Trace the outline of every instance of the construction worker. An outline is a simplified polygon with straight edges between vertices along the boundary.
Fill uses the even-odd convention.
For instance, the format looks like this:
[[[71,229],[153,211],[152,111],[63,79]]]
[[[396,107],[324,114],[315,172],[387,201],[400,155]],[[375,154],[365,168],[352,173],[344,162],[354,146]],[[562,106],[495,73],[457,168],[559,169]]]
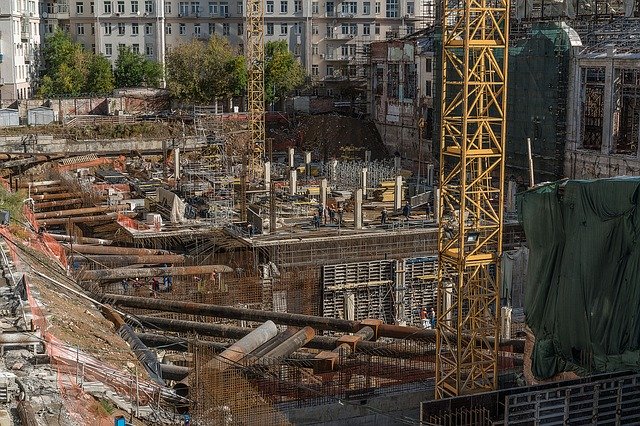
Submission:
[[[435,311],[433,307],[432,306],[429,313],[430,325],[432,329],[435,329],[436,323],[436,315]]]
[[[388,215],[386,208],[383,208],[381,214],[381,223],[382,225],[386,224],[387,219]]]
[[[317,213],[314,213],[313,220],[314,227],[316,230],[319,229],[320,225],[320,218]]]
[[[420,314],[421,323],[423,328],[429,328],[430,323],[427,316],[427,311],[425,307],[422,307]]]
[[[411,213],[411,206],[409,202],[408,200],[403,208],[402,213],[405,217],[406,220],[408,220]]]

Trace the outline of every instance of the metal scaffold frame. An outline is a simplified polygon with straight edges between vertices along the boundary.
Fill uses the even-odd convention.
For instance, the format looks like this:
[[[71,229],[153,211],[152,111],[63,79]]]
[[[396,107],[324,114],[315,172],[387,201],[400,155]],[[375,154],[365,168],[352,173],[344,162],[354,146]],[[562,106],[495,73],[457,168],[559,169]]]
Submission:
[[[246,15],[246,53],[248,72],[248,101],[249,129],[252,145],[248,151],[248,178],[255,181],[261,180],[265,150],[265,108],[264,75],[265,56],[264,43],[264,2],[260,0],[247,0]]]
[[[440,182],[438,247],[439,255],[438,280],[436,398],[464,395],[493,389],[497,386],[498,350],[500,319],[498,260],[502,251],[504,159],[506,112],[507,60],[509,5],[506,0],[455,0],[444,2],[442,22],[443,44],[442,54],[443,68],[441,114]]]

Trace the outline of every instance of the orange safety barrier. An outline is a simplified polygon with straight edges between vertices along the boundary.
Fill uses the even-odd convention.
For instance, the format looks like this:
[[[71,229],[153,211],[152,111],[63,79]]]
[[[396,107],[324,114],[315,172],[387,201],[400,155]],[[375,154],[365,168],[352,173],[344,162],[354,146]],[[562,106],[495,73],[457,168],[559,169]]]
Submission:
[[[31,224],[33,228],[36,232],[39,231],[39,226],[38,222],[35,217],[33,212],[30,207],[26,204],[24,204],[23,207],[23,214],[25,218]]]
[[[145,224],[133,219],[119,213],[118,212],[117,219],[117,223],[126,228],[138,231],[146,230],[150,228]]]

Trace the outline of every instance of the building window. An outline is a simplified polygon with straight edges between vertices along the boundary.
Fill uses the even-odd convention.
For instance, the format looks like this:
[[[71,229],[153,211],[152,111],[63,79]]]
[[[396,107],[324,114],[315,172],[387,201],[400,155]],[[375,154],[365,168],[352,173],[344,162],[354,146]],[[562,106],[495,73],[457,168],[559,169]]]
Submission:
[[[266,13],[274,13],[274,1],[272,0],[267,0],[266,5]]]
[[[165,1],[164,8],[165,10],[165,14],[171,14],[172,12],[172,6],[170,1]]]
[[[319,33],[319,29],[318,25],[314,24],[312,26],[312,34],[314,35],[318,35]]]
[[[333,76],[334,72],[334,68],[333,65],[327,65],[326,68],[326,75],[329,76]]]
[[[294,13],[298,13],[302,12],[302,1],[300,0],[294,0]]]
[[[386,0],[386,17],[389,18],[397,18],[398,16],[398,0]]]
[[[414,25],[411,24],[406,26],[406,30],[407,34],[413,34],[415,32],[415,28]]]
[[[95,35],[95,24],[92,23],[90,27],[91,35]]]
[[[213,35],[215,32],[215,23],[209,23],[208,26],[208,31],[209,35]]]
[[[318,53],[318,44],[314,43],[313,45],[312,43],[312,55],[317,55]]]
[[[79,16],[80,15],[84,13],[84,4],[81,2],[77,2],[76,5],[76,12]]]
[[[406,9],[407,14],[411,16],[413,16],[415,12],[414,2],[407,2]]]
[[[287,35],[288,33],[288,25],[286,23],[282,23],[280,26],[280,34],[283,35]]]
[[[104,27],[104,34],[108,36],[109,34],[110,36],[112,32],[111,23],[107,22]]]
[[[319,3],[316,1],[315,0],[312,4],[312,13],[314,14],[318,14],[319,12]]]
[[[105,45],[105,55],[107,56],[111,56],[113,52],[112,51],[112,44],[108,43],[106,44]]]
[[[272,23],[267,23],[266,25],[266,29],[267,35],[271,36],[274,35],[274,24]]]
[[[117,9],[116,7],[117,13],[119,13],[120,14],[125,12],[125,5],[124,0],[118,0],[117,5]]]
[[[288,13],[288,1],[286,0],[281,0],[280,3],[280,13]]]
[[[146,23],[145,26],[145,35],[151,35],[152,33],[152,25],[154,25],[150,23]]]
[[[189,14],[189,3],[187,2],[180,2],[179,5],[179,16],[188,16]]]
[[[237,2],[237,14],[242,16],[244,12],[244,6],[243,2]]]
[[[217,15],[218,13],[218,4],[213,2],[209,2],[208,6],[209,8],[208,10],[210,15],[213,16]]]
[[[333,16],[335,10],[334,7],[334,2],[332,1],[327,1],[325,5],[325,9],[327,17],[328,16]]]
[[[238,23],[237,28],[237,34],[238,36],[242,36],[244,33],[244,27],[242,23]]]
[[[185,35],[186,33],[186,25],[184,23],[180,23],[179,26],[179,34],[181,35]]]
[[[230,27],[229,23],[223,23],[223,36],[229,36],[230,34]]]
[[[196,15],[199,11],[199,3],[197,2],[191,2],[191,14]]]
[[[93,14],[95,13],[95,5],[93,1],[91,1],[90,4],[90,13]],[[95,52],[95,49],[94,50]]]
[[[341,5],[341,9],[342,13],[347,14],[357,14],[357,2],[343,2]]]
[[[146,55],[148,56],[152,56],[153,54],[153,46],[150,44],[146,44],[145,47]]]
[[[220,5],[220,16],[227,17],[229,16],[229,7],[227,2],[221,2]]]
[[[96,53],[96,45],[94,44],[92,44],[92,51],[95,55]]]
[[[379,2],[375,2],[375,14],[377,15],[381,13],[381,3]]]
[[[139,24],[137,23],[132,23],[131,29],[132,35],[138,35],[139,33]]]
[[[84,25],[82,24],[76,24],[76,31],[77,35],[84,35],[85,33],[84,29]]]
[[[140,52],[140,45],[138,43],[134,43],[133,45],[132,43],[132,52],[136,54],[139,54]]]
[[[370,15],[371,11],[371,3],[369,2],[364,2],[363,5],[363,14],[366,15]]]
[[[319,74],[319,66],[315,64],[313,65],[312,66],[312,75],[314,76],[318,76]]]
[[[118,44],[118,52],[121,52],[124,48],[125,50],[126,45],[122,43]]]
[[[295,24],[294,22],[294,34],[302,34],[302,27],[301,23],[296,22]]]
[[[381,24],[377,23],[375,25],[375,35],[380,35],[380,25]]]
[[[139,12],[139,8],[138,1],[136,0],[132,0],[131,3],[131,12],[132,14],[136,14]]]
[[[123,23],[118,23],[118,34],[121,35],[125,35],[125,24]]]
[[[201,34],[201,25],[199,24],[194,24],[194,35],[195,37],[199,37]]]
[[[165,25],[165,34],[170,35],[172,34],[172,25],[169,23]]]
[[[370,24],[366,23],[367,24],[363,24],[363,35],[370,35]]]
[[[144,6],[145,8],[145,13],[149,13],[149,14],[153,13],[153,4],[152,0],[145,0]]]
[[[112,5],[111,1],[104,1],[103,6],[103,12],[106,14],[111,14],[112,12]]]

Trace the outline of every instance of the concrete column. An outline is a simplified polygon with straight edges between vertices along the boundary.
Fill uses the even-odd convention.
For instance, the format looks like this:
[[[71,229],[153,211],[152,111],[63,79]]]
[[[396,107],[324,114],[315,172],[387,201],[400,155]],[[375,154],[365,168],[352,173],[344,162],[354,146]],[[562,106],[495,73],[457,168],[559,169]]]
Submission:
[[[366,201],[367,197],[367,177],[368,169],[366,168],[362,168],[361,173],[361,186],[363,193],[363,197]]]
[[[323,206],[327,207],[327,199],[328,183],[327,179],[323,179],[321,180],[320,189],[320,202]]]
[[[401,168],[401,157],[399,156],[395,156],[394,159],[394,167],[396,171],[400,170]]]
[[[293,169],[291,170],[290,171],[290,181],[289,185],[290,195],[296,195],[297,191],[297,170]]]
[[[607,155],[613,152],[614,146],[614,139],[613,134],[615,130],[616,134],[618,129],[614,129],[615,97],[615,71],[613,63],[614,47],[612,46],[607,46],[607,56],[611,58],[609,61],[606,61],[605,72],[605,78],[603,98],[603,115],[602,138],[601,153]]]
[[[394,305],[395,324],[397,325],[406,326],[406,315],[404,303],[405,289],[405,264],[404,260],[396,260],[395,269],[396,274],[395,285],[395,307]]]
[[[439,222],[440,216],[440,189],[438,188],[434,188],[434,209],[433,211],[436,224],[440,223]]]
[[[394,190],[394,210],[398,210],[402,209],[402,176],[396,176],[396,178]]]
[[[351,321],[355,320],[355,295],[351,292],[345,293],[344,302],[344,319],[347,320],[351,320]]]
[[[337,167],[338,161],[334,159],[334,160],[331,161],[331,177],[332,183],[335,183],[336,179],[337,171]]]
[[[429,186],[433,186],[434,182],[434,165],[432,164],[428,164],[427,167],[427,185]]]
[[[358,189],[356,192],[354,215],[354,221],[356,229],[362,229],[363,224],[362,211],[362,202],[363,198],[362,189]]]
[[[367,163],[371,162],[371,152],[370,150],[366,150],[365,153],[365,160],[363,160]]]
[[[294,148],[289,148],[288,153],[288,159],[289,167],[292,168],[294,167],[294,156],[295,152]]]
[[[267,162],[264,163],[264,175],[265,187],[268,189],[271,181],[271,163],[267,161]]]
[[[176,180],[180,179],[180,149],[175,147],[174,152],[174,175]]]
[[[307,152],[309,151],[305,152],[305,172],[307,177],[310,177],[311,175],[311,152]]]

